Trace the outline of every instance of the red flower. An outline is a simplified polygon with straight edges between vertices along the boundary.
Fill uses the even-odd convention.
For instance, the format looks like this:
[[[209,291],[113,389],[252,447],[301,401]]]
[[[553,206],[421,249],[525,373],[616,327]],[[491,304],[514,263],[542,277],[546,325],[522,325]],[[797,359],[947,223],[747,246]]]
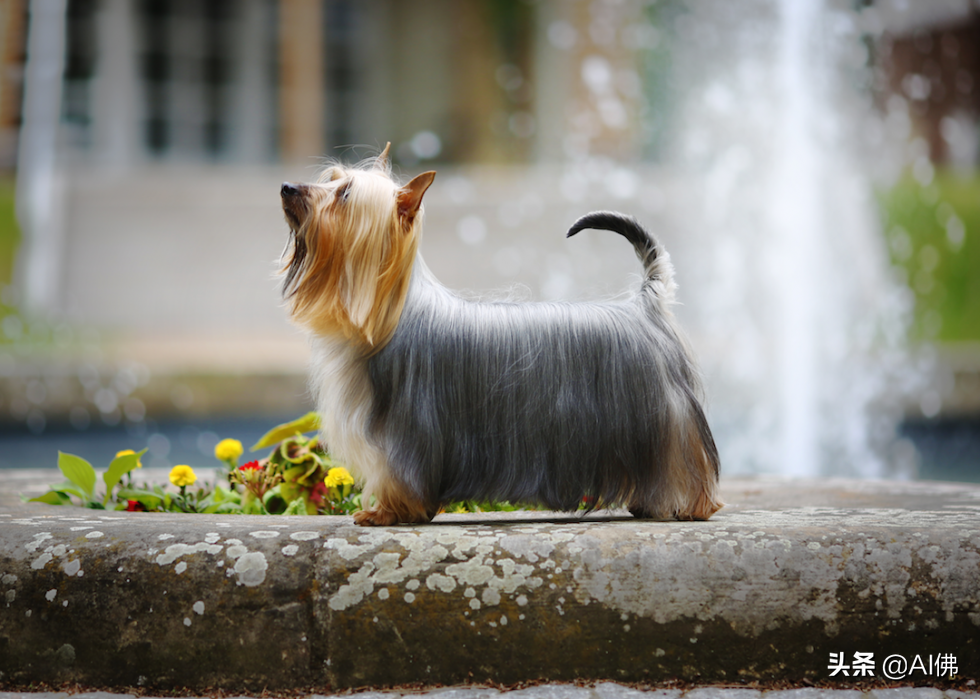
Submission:
[[[326,484],[321,479],[315,485],[309,495],[309,500],[318,506],[322,506],[327,489]]]
[[[242,465],[237,468],[241,471],[254,470],[261,470],[262,467],[257,460],[253,460]]]
[[[145,506],[140,502],[136,500],[127,500],[127,504],[126,511],[135,512],[141,511],[145,511]]]

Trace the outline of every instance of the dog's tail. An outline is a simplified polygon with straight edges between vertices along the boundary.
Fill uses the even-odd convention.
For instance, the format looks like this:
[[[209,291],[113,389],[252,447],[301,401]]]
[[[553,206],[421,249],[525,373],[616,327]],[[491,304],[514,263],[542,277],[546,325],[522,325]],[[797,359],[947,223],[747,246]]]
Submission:
[[[632,244],[637,255],[644,267],[646,283],[652,284],[657,297],[668,304],[674,300],[675,287],[673,269],[669,255],[657,239],[638,222],[634,217],[612,211],[595,211],[582,216],[569,228],[566,237],[570,237],[585,229],[609,230],[620,234]]]

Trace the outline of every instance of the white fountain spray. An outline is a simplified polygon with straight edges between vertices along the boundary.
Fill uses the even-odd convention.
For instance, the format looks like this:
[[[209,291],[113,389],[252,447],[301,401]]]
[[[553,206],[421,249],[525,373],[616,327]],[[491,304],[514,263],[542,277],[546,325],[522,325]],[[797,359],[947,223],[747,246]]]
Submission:
[[[777,233],[775,250],[782,260],[777,273],[780,288],[777,354],[782,422],[780,451],[783,475],[812,476],[819,472],[818,337],[818,291],[822,282],[817,273],[823,267],[818,239],[829,230],[822,214],[820,161],[814,121],[821,95],[819,89],[823,82],[819,72],[826,62],[814,53],[821,50],[819,43],[821,0],[780,0],[778,60],[775,124],[777,130],[771,189],[773,193],[771,208],[772,226]]]
[[[737,6],[713,0],[685,3],[673,54],[679,106],[671,173],[681,181],[667,240],[681,271],[681,310],[706,369],[711,415],[727,473],[775,473],[794,476],[836,475],[877,476],[909,472],[906,465],[896,469],[882,448],[893,440],[898,415],[881,404],[898,355],[882,341],[895,289],[889,281],[874,199],[857,134],[873,123],[867,99],[842,77],[840,61],[853,59],[861,45],[856,12],[826,5],[822,0],[755,0]]]

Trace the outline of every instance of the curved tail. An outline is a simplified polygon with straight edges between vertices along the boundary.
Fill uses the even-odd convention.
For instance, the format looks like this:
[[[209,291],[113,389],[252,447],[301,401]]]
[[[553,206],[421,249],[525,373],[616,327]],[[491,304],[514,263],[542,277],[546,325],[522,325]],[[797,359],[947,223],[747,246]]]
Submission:
[[[657,295],[666,301],[672,301],[675,287],[673,277],[673,267],[668,253],[654,236],[647,231],[634,217],[612,211],[597,211],[586,214],[578,219],[568,230],[566,237],[570,237],[584,229],[610,230],[623,236],[632,244],[637,255],[644,267],[647,282],[658,283]]]

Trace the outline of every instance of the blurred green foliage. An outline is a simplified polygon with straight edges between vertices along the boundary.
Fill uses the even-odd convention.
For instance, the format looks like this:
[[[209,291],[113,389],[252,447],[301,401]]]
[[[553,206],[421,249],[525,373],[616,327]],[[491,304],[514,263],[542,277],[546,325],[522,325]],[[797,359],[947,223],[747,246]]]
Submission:
[[[939,171],[929,185],[923,186],[909,175],[880,197],[888,246],[892,261],[915,296],[914,322],[911,331],[914,339],[952,342],[980,340],[980,173],[964,174]]]
[[[660,162],[665,156],[669,146],[670,135],[676,116],[674,107],[678,104],[678,87],[674,80],[673,48],[672,41],[675,36],[678,18],[686,14],[688,10],[684,3],[677,0],[666,0],[647,5],[644,11],[645,25],[639,24],[634,26],[642,29],[642,34],[634,38],[641,59],[644,101],[641,107],[642,141],[644,157],[654,162]]]
[[[10,284],[12,279],[14,261],[20,240],[20,234],[15,215],[15,180],[10,177],[0,178],[0,289]]]

